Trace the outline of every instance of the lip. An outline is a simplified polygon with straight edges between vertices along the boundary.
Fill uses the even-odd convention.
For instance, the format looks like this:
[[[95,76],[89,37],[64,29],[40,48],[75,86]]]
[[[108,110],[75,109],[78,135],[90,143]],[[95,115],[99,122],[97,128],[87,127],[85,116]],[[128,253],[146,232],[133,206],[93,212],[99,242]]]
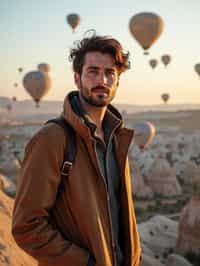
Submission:
[[[107,90],[103,90],[99,89],[97,90],[96,90],[91,91],[95,93],[108,94],[108,91]]]

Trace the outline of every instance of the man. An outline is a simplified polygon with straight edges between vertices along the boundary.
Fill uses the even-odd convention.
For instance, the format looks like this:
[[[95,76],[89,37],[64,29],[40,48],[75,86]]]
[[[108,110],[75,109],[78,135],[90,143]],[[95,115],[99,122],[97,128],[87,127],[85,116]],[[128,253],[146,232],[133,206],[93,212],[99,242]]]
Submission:
[[[53,123],[46,124],[31,140],[27,146],[19,180],[13,215],[12,233],[19,246],[32,256],[38,260],[40,266],[82,266],[86,265],[111,266],[139,266],[141,251],[133,204],[128,162],[127,155],[129,146],[133,136],[133,131],[124,127],[121,116],[117,110],[110,103],[114,97],[118,88],[120,75],[129,68],[129,54],[124,53],[119,42],[112,38],[93,35],[92,37],[86,37],[71,50],[70,58],[73,62],[74,78],[78,91],[73,91],[65,98],[62,116],[74,129],[76,141],[76,156],[69,175],[64,179],[60,174],[65,149],[71,140],[66,140],[64,131],[60,126]]]

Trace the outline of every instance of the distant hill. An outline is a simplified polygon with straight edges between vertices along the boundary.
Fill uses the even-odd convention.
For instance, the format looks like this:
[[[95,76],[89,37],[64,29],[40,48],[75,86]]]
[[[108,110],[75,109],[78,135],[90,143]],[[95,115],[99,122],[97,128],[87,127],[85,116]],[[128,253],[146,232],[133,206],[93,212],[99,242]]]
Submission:
[[[10,99],[7,97],[0,96],[0,105],[3,104],[8,103],[6,102],[10,102]]]
[[[0,96],[0,122],[10,120],[22,121],[31,122],[36,122],[34,121],[42,122],[52,117],[56,117],[58,115],[62,112],[63,105],[63,101],[42,101],[39,108],[35,108],[35,103],[31,100],[26,100],[13,102],[13,101],[6,97]],[[149,105],[142,105],[120,104],[114,104],[121,112],[132,113],[163,111],[166,112],[188,110],[200,109],[200,105],[186,104],[171,104]],[[10,102],[12,106],[12,109],[9,113],[6,106]]]

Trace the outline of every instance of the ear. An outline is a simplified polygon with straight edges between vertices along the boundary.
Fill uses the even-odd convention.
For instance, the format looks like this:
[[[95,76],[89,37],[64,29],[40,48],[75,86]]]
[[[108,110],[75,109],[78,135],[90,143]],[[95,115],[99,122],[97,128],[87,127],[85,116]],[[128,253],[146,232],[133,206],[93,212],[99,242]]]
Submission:
[[[120,76],[118,76],[118,79],[116,84],[118,88],[119,84]]]
[[[76,72],[74,72],[74,81],[78,89],[80,89],[80,83],[81,85],[80,79],[80,75]]]

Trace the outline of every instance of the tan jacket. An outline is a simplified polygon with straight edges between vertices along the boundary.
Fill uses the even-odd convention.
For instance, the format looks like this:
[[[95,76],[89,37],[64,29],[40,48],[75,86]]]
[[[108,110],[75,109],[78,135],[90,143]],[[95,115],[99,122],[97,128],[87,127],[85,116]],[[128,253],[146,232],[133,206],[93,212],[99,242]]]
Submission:
[[[76,156],[70,176],[61,180],[63,184],[59,187],[61,181],[60,170],[63,160],[64,150],[67,145],[64,132],[62,128],[55,124],[47,124],[33,137],[26,147],[21,173],[19,177],[17,192],[13,214],[12,233],[18,245],[28,253],[39,261],[39,266],[86,266],[90,255],[94,256],[97,266],[116,266],[114,256],[114,250],[111,237],[111,222],[109,217],[108,202],[108,195],[105,182],[99,170],[96,152],[94,148],[94,140],[89,129],[73,111],[67,97],[64,104],[64,117],[74,128],[78,134],[76,135],[77,151]],[[125,261],[124,266],[139,266],[141,251],[132,197],[130,176],[127,155],[129,146],[133,136],[133,130],[120,127],[116,132],[114,138],[116,154],[119,165],[122,185],[120,202],[121,206],[121,212],[120,214],[124,239],[124,253]]]

